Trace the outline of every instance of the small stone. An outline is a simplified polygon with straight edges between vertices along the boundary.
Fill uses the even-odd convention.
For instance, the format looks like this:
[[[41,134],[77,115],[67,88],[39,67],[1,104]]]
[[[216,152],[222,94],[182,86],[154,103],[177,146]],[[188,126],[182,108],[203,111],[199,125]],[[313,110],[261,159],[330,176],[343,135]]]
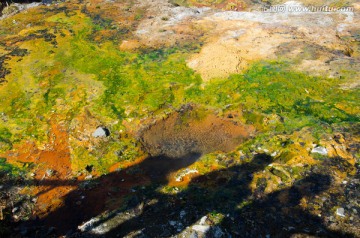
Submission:
[[[198,232],[206,233],[208,230],[209,232],[210,226],[206,225],[194,225],[193,224],[192,229]]]
[[[92,135],[92,136],[96,138],[99,137],[106,137],[110,135],[110,133],[108,129],[104,127],[98,127]]]
[[[324,147],[318,146],[314,148],[311,150],[311,153],[317,153],[323,155],[327,155],[328,153],[327,149]]]
[[[14,207],[12,210],[12,213],[16,213],[19,209],[18,207]]]
[[[337,215],[341,217],[345,217],[345,212],[344,208],[340,207],[341,208],[337,208],[336,212],[336,216]]]

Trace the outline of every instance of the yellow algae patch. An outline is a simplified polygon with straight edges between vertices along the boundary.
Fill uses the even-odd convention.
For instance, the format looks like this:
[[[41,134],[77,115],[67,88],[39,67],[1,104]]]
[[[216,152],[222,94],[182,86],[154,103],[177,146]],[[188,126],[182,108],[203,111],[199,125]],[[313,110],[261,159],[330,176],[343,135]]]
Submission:
[[[141,43],[137,40],[125,40],[120,44],[119,49],[125,51],[133,51],[139,48],[140,46],[141,48]]]

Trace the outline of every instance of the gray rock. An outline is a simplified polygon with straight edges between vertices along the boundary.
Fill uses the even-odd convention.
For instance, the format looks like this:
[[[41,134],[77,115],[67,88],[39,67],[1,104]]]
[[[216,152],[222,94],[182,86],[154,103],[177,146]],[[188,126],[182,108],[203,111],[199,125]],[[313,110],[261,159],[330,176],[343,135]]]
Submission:
[[[99,137],[106,137],[110,135],[110,133],[108,129],[104,127],[98,127],[92,135],[92,136],[96,138]]]

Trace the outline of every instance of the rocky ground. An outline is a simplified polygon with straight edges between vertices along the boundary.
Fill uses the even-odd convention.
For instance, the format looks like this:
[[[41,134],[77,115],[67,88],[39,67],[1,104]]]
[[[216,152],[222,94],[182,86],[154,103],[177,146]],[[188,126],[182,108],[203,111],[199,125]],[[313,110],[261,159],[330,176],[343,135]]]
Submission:
[[[359,93],[360,71],[360,9],[357,1],[239,1],[147,0],[143,1],[111,0],[87,0],[83,1],[44,1],[3,5],[0,28],[0,237],[290,237],[360,237],[359,181],[360,115]],[[294,11],[290,9],[324,5],[335,7],[349,7],[347,11]],[[279,4],[285,7],[286,11],[276,12],[263,11]]]

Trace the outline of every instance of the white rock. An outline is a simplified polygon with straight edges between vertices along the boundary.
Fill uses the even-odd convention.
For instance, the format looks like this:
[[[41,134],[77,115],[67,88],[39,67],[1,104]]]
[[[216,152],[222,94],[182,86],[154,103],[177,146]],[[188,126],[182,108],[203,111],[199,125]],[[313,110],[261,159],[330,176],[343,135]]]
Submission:
[[[207,223],[205,223],[207,219],[207,216],[203,216],[200,220],[199,224],[201,225],[205,225]]]
[[[83,232],[89,231],[94,227],[92,226],[101,220],[98,218],[92,218],[92,219],[86,222],[81,225],[78,226],[78,229]]]
[[[96,138],[99,137],[105,137],[109,135],[106,133],[108,133],[106,128],[100,127],[98,127],[92,135],[92,136]]]
[[[317,153],[323,155],[327,155],[328,153],[327,149],[324,147],[319,146],[314,148],[311,150],[311,153]]]
[[[344,208],[340,207],[341,208],[337,208],[336,212],[336,216],[337,215],[341,217],[345,217],[345,212]]]
[[[210,226],[206,225],[194,225],[193,224],[192,229],[198,232],[206,233],[208,230],[209,232]]]

